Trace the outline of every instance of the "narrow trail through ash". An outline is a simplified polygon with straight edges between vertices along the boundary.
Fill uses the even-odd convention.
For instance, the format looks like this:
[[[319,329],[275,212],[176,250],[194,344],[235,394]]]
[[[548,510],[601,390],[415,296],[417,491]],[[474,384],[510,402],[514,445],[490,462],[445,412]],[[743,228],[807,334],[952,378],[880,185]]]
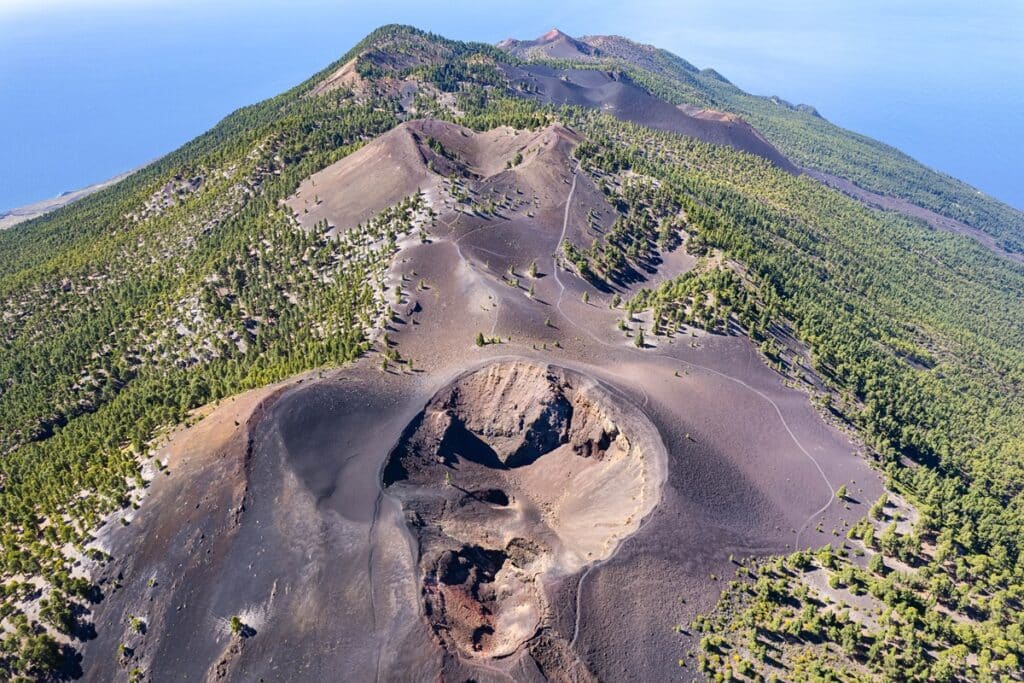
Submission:
[[[718,370],[677,358],[668,354],[657,352],[653,354],[665,358],[682,365],[700,370],[735,383],[767,402],[773,409],[783,427],[796,447],[816,468],[829,492],[825,504],[810,515],[796,533],[793,549],[798,549],[802,534],[814,520],[828,510],[832,504],[835,494],[835,489],[818,461],[803,445],[796,436],[784,416],[778,404],[769,396],[740,379]],[[610,348],[621,349],[621,345],[614,345],[598,338],[585,327],[566,313],[562,306],[562,301],[566,287],[561,278],[559,260],[555,255],[552,259],[554,277],[560,291],[555,306],[563,318],[597,344]],[[587,577],[597,568],[611,561],[618,552],[618,547],[613,554],[604,560],[588,567],[578,582],[576,593],[576,609],[574,630],[570,646],[574,650],[579,635],[581,616],[582,593]],[[555,248],[556,255],[563,244],[568,228],[572,200],[576,189],[579,170],[577,165],[571,169],[573,180],[565,205],[562,230]],[[634,353],[642,355],[648,353],[637,349]],[[644,405],[647,406],[647,395],[644,391]]]

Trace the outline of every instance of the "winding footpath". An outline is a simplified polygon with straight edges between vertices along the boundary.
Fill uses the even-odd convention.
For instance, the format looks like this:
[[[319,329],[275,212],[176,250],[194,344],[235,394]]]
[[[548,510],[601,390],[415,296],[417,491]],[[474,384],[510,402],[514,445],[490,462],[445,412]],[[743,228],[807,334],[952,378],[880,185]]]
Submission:
[[[677,358],[665,353],[655,352],[654,354],[693,369],[697,369],[732,382],[744,388],[765,401],[772,407],[790,438],[799,450],[816,468],[829,492],[827,501],[808,517],[795,535],[794,550],[799,548],[800,539],[803,533],[811,523],[831,506],[835,496],[835,489],[817,459],[803,446],[790,427],[777,403],[768,395],[744,381],[715,369]],[[611,344],[598,338],[564,311],[562,305],[565,287],[559,273],[558,257],[554,255],[552,259],[555,280],[560,290],[555,306],[564,319],[596,343],[605,347],[619,349],[625,348],[620,345]],[[592,565],[580,577],[576,592],[576,606],[574,632],[569,647],[574,650],[579,634],[581,618],[582,592],[586,579],[593,570],[611,561],[617,554],[622,545],[621,543],[610,556]],[[556,248],[556,255],[561,248],[567,232],[572,199],[577,185],[578,167],[573,167],[572,172],[573,180],[565,205],[562,230]],[[635,354],[651,354],[636,348]],[[636,530],[638,534],[647,520]],[[648,400],[645,391],[645,405]]]
[[[595,336],[592,332],[566,312],[562,305],[566,288],[561,272],[561,251],[568,229],[572,203],[577,187],[579,170],[575,164],[571,171],[572,180],[563,211],[563,225],[551,258],[554,279],[559,288],[559,293],[554,305],[560,316],[574,328],[595,343],[603,347],[647,357],[654,355],[670,360],[681,367],[701,371],[733,383],[762,399],[771,406],[790,439],[801,453],[813,464],[828,491],[828,497],[824,504],[810,515],[796,532],[793,548],[799,550],[801,537],[810,525],[830,508],[835,498],[835,490],[820,463],[800,441],[785,418],[779,405],[770,396],[743,380],[716,369],[678,358],[667,353],[646,351],[608,342]],[[589,566],[582,574],[576,588],[574,629],[569,645],[582,665],[582,659],[576,648],[581,629],[582,595],[586,581],[593,571],[612,561],[624,544],[620,543],[608,557]],[[496,226],[484,225],[472,230],[452,240],[458,250],[460,258],[472,269],[477,270],[462,252],[460,241],[477,232]],[[475,660],[471,664],[511,679],[507,671]],[[497,328],[502,295],[492,290],[496,297],[495,316],[490,334],[492,338]],[[457,216],[443,223],[451,236],[454,230],[454,223],[460,218]],[[643,387],[638,387],[643,395],[643,408],[649,404],[649,397]],[[650,515],[641,524],[635,533],[639,533],[650,519]],[[480,250],[501,257],[506,255],[480,248]],[[608,373],[622,376],[609,368]],[[775,547],[760,550],[770,551]],[[616,393],[623,393],[614,387]],[[460,660],[469,662],[460,656]]]

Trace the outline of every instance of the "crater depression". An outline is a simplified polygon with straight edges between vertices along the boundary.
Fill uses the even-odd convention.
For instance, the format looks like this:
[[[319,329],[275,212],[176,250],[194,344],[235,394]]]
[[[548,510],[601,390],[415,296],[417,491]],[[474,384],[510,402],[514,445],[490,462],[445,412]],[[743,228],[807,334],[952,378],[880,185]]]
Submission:
[[[447,648],[467,657],[500,657],[510,655],[550,624],[545,585],[610,557],[622,539],[634,533],[658,501],[665,476],[665,452],[654,426],[634,407],[589,377],[560,367],[505,360],[465,374],[438,392],[408,427],[385,465],[384,482],[390,494],[399,499],[420,549],[419,567],[425,613],[434,631]]]

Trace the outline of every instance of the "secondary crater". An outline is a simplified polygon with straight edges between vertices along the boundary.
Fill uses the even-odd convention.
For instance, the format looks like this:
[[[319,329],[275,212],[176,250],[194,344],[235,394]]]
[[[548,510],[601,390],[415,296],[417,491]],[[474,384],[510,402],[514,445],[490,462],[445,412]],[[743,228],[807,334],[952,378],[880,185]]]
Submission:
[[[402,504],[420,551],[419,566],[424,612],[439,640],[447,649],[467,658],[502,658],[518,652],[542,629],[564,648],[567,639],[554,632],[547,591],[559,581],[611,556],[622,540],[635,532],[658,502],[665,476],[666,455],[656,429],[640,410],[592,378],[565,368],[517,360],[497,362],[459,377],[438,392],[408,426],[385,464],[384,485]]]

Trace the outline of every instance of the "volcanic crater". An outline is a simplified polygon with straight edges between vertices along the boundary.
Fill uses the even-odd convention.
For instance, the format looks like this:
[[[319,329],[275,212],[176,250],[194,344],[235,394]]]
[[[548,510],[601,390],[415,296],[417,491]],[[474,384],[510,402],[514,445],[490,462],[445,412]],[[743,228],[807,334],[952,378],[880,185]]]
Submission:
[[[384,467],[384,485],[400,501],[420,550],[419,565],[424,613],[444,647],[466,658],[499,658],[513,654],[551,624],[545,587],[613,555],[621,540],[634,533],[659,500],[666,469],[666,455],[656,429],[642,413],[593,379],[561,367],[516,360],[497,362],[459,377],[438,392],[408,426]]]

